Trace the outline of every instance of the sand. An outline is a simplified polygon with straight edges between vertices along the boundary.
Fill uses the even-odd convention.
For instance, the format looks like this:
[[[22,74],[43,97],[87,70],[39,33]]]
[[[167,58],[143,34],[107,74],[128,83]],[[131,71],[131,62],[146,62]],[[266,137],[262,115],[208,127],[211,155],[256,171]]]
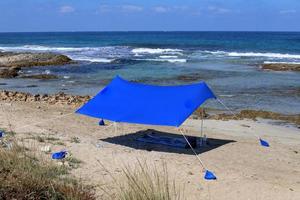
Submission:
[[[214,146],[209,149],[205,148],[199,155],[208,169],[214,172],[219,178],[215,181],[204,181],[202,170],[195,156],[191,154],[190,150],[183,150],[166,147],[160,147],[134,142],[135,132],[150,128],[169,133],[179,134],[176,128],[168,127],[159,127],[136,125],[120,124],[116,127],[98,127],[98,120],[79,115],[73,114],[75,107],[66,105],[51,105],[39,102],[16,102],[12,103],[1,101],[1,106],[4,110],[0,112],[0,127],[8,128],[8,118],[12,125],[12,129],[17,133],[17,137],[24,138],[31,136],[45,135],[59,138],[63,144],[40,143],[36,141],[37,150],[44,145],[50,145],[52,151],[67,149],[73,157],[83,161],[77,169],[73,169],[72,173],[90,185],[109,184],[111,179],[104,167],[117,177],[122,173],[122,167],[136,165],[137,161],[147,161],[148,165],[161,167],[164,162],[167,166],[170,179],[175,180],[178,187],[182,189],[187,200],[214,199],[220,200],[224,199],[237,200],[245,199],[252,200],[295,200],[300,199],[300,132],[297,127],[273,124],[265,120],[254,121],[250,120],[229,121],[209,120],[204,120],[204,132],[208,138],[216,139],[211,141]],[[187,129],[189,135],[199,136],[201,121],[188,119],[182,127]],[[259,145],[256,134],[269,141],[271,148],[264,148]],[[80,143],[70,142],[75,137],[79,137]],[[101,192],[98,188],[97,195],[101,196]]]

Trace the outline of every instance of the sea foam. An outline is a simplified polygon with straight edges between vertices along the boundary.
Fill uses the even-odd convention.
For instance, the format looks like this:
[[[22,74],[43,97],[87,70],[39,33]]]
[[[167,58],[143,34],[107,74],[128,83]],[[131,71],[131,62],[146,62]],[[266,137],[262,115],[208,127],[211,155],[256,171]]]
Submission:
[[[279,58],[293,58],[300,59],[300,55],[293,54],[289,54],[273,53],[257,53],[253,52],[241,53],[235,52],[231,52],[227,54],[230,56],[235,57],[262,57]]]
[[[134,48],[136,49],[132,49],[132,53],[137,54],[163,54],[167,53],[174,54],[182,54],[181,52],[184,50],[178,49],[173,49],[165,48],[167,49],[155,48],[157,49],[151,48]]]
[[[298,54],[290,54],[276,53],[266,52],[268,53],[254,52],[235,52],[217,51],[202,51],[205,53],[222,56],[237,57],[262,57],[275,58],[282,59],[287,58],[296,59],[300,59],[300,55]]]
[[[300,62],[276,62],[268,61],[264,61],[264,64],[291,64],[300,65]]]
[[[100,49],[96,47],[95,48],[91,47],[55,47],[36,45],[25,45],[23,46],[5,47],[0,47],[1,50],[6,51],[49,51],[66,52],[83,51],[96,51]]]
[[[164,59],[173,58],[178,58],[178,56],[164,55],[160,56],[159,57]]]
[[[98,63],[110,63],[114,61],[114,59],[103,58],[99,58],[85,57],[70,57],[74,60],[81,61],[86,61]]]
[[[186,63],[187,61],[187,59],[166,59],[152,58],[154,59],[150,58],[148,59],[136,59],[134,60],[143,61],[148,61],[159,62],[163,62],[178,63],[176,62],[182,63]]]

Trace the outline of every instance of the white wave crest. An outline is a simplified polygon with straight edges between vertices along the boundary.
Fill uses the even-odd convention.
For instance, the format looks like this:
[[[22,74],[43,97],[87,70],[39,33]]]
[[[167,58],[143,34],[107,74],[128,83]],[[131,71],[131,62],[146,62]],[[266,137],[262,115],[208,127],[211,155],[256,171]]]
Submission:
[[[82,61],[86,61],[100,63],[110,63],[114,61],[114,59],[103,58],[99,58],[85,57],[72,57],[73,60]]]
[[[273,53],[257,53],[253,52],[241,53],[235,52],[231,52],[227,54],[230,56],[235,57],[262,57],[279,58],[293,58],[300,59],[300,55],[293,54],[289,54]]]
[[[24,45],[24,46],[6,47],[0,47],[0,50],[7,51],[49,51],[66,52],[72,52],[89,51],[96,51],[100,49],[101,47],[100,48],[96,47],[55,47],[36,45]]]
[[[133,48],[131,52],[135,54],[163,54],[167,53],[174,54],[182,54],[181,52],[184,50],[178,49],[167,49],[155,48],[157,49],[149,48],[135,48],[134,50]]]
[[[176,62],[182,63],[186,63],[187,61],[187,59],[157,59],[159,58],[155,59],[157,58],[152,59],[148,58],[150,59],[136,59],[134,60],[144,61],[148,61],[159,62],[163,62],[178,63]]]
[[[264,64],[291,64],[300,65],[300,62],[278,62],[264,61]]]
[[[161,55],[163,56],[159,56],[159,57],[164,59],[173,58],[178,58],[178,56],[174,56],[166,55]]]
[[[300,59],[300,55],[298,54],[292,54],[274,53],[270,53],[252,52],[235,52],[217,51],[202,51],[202,52],[219,56],[239,57],[266,57],[271,58],[286,59],[284,58],[290,59]]]

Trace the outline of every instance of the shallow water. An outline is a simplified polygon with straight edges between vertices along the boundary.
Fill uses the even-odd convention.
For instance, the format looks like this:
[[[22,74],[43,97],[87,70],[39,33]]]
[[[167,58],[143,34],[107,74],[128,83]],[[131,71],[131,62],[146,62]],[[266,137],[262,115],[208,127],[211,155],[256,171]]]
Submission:
[[[0,79],[0,88],[37,93],[53,93],[61,91],[74,94],[95,94],[116,75],[118,74],[129,80],[152,84],[162,85],[185,84],[205,80],[219,97],[223,99],[226,104],[233,109],[261,109],[284,113],[300,113],[300,72],[279,72],[263,71],[259,69],[259,65],[265,62],[281,62],[296,63],[300,62],[300,33],[226,32],[128,32],[78,33],[0,33],[0,50],[7,51],[55,52],[64,54],[79,62],[68,66],[35,67],[23,70],[23,73],[35,74],[42,73],[51,73],[59,76],[59,80],[50,80]],[[221,108],[217,103],[210,101],[207,106]]]

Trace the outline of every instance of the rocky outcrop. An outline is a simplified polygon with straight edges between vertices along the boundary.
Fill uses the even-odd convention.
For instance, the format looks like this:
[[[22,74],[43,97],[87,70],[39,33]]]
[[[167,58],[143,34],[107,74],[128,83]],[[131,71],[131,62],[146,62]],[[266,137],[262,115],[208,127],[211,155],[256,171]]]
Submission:
[[[28,75],[20,76],[20,78],[35,79],[47,80],[58,79],[58,76],[51,74],[36,74],[34,75]]]
[[[1,52],[0,55],[0,66],[9,68],[10,67],[27,67],[40,66],[59,65],[63,65],[72,63],[72,60],[68,57],[64,55],[57,54],[51,53],[23,53],[5,52]]]
[[[235,120],[248,119],[257,120],[257,118],[269,119],[276,120],[284,121],[300,125],[300,114],[290,115],[289,115],[278,113],[268,111],[258,110],[241,110],[240,113],[236,113],[235,115],[223,113],[219,114],[208,114],[201,108],[197,109],[193,114],[197,119],[201,119],[203,117],[202,116],[207,119],[224,120],[231,120],[231,119]]]
[[[68,95],[64,93],[60,93],[52,95],[43,94],[45,95],[38,94],[34,95],[29,93],[18,92],[10,91],[1,91],[0,94],[0,100],[5,101],[9,101],[9,102],[13,101],[34,102],[43,102],[51,104],[57,104],[72,105],[77,106],[82,104],[88,101],[91,97],[92,96],[90,96]]]
[[[0,52],[0,78],[14,78],[19,76],[19,71],[24,67],[42,66],[59,65],[64,65],[74,63],[70,58],[64,55],[57,54],[51,53],[24,53],[4,52]],[[41,75],[24,75],[20,78],[46,79],[46,80],[50,79],[54,79],[58,78],[57,76],[53,75],[43,74],[39,74]]]
[[[18,73],[20,69],[19,67],[15,67],[11,68],[3,68],[1,69],[0,67],[0,78],[13,78],[18,76]]]
[[[266,63],[261,65],[261,68],[265,70],[280,71],[300,71],[300,64],[296,64],[282,63]]]
[[[177,76],[176,79],[181,81],[188,82],[197,81],[203,79],[199,73],[192,73],[190,74],[185,74]]]

